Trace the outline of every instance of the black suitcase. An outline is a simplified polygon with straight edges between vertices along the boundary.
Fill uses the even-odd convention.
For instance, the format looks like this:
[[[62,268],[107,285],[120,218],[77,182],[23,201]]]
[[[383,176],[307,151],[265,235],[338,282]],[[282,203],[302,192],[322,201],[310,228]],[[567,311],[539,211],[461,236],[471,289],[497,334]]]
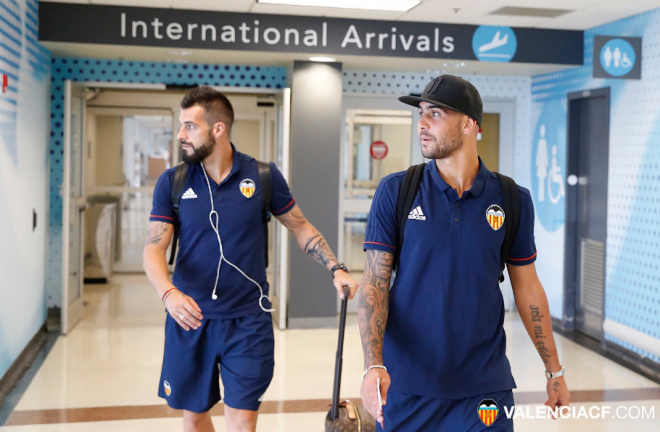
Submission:
[[[325,427],[325,432],[376,432],[376,421],[369,413],[360,406],[359,407],[347,400],[340,403],[340,389],[343,358],[342,360],[347,306],[350,289],[344,286],[344,300],[342,301],[339,328],[339,336],[338,347],[336,355],[336,360],[332,406],[326,418]]]

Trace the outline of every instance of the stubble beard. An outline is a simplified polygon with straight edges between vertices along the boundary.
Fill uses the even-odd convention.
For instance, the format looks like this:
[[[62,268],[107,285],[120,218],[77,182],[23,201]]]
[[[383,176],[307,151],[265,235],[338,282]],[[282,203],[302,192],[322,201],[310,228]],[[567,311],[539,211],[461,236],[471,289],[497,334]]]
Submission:
[[[181,144],[187,144],[191,145],[192,149],[192,154],[188,154],[185,150],[182,153],[181,157],[183,161],[187,164],[192,165],[201,163],[204,160],[210,155],[211,155],[216,144],[214,137],[210,130],[207,136],[207,141],[199,147],[195,148],[191,143],[182,141]]]
[[[423,136],[434,138],[435,146],[425,151],[422,147],[422,153],[425,158],[439,160],[448,158],[463,147],[463,137],[460,132],[461,126],[459,122],[454,135],[450,135],[449,131],[446,131],[444,135],[439,141],[437,137],[427,134],[423,134]]]

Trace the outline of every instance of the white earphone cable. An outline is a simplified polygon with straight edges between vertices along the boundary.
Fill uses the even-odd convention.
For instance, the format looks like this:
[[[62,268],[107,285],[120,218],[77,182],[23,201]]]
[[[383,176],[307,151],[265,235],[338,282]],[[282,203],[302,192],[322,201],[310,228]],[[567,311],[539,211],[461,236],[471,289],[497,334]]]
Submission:
[[[224,255],[222,241],[219,232],[219,214],[215,211],[212,191],[208,177],[202,162],[200,164],[203,171],[209,192],[209,195],[211,203],[211,211],[209,214],[209,220],[218,240],[220,256],[217,267],[216,278],[212,295],[212,299],[216,301],[217,297],[216,293],[219,277],[220,269],[223,261],[224,261],[239,272],[245,278],[256,285],[260,292],[259,305],[262,310],[266,312],[272,312],[276,309],[267,309],[263,306],[262,301],[264,298],[270,301],[269,297],[265,295],[261,286],[261,285],[248,276],[237,266],[226,259]],[[213,217],[215,214],[215,222]]]

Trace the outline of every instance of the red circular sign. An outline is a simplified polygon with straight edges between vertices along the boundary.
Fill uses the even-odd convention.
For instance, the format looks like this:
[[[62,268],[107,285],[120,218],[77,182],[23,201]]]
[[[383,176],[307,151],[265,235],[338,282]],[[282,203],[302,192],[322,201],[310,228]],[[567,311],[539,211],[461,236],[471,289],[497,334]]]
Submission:
[[[382,141],[376,141],[371,144],[370,149],[371,157],[377,160],[382,160],[387,156],[388,152],[388,147],[386,143]]]

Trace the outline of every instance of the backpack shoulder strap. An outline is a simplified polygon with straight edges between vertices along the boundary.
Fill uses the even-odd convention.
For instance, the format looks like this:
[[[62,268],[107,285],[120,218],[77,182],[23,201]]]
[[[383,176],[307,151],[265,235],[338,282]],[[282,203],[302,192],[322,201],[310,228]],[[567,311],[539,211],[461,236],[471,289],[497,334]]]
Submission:
[[[171,191],[171,198],[174,215],[174,230],[171,250],[170,255],[169,266],[174,263],[178,241],[179,230],[180,226],[179,209],[184,187],[187,179],[189,166],[185,163],[178,164],[176,168]]]
[[[499,282],[504,282],[504,269],[516,237],[520,221],[520,216],[521,210],[519,193],[517,185],[513,179],[499,173],[495,173],[499,178],[502,191],[505,216],[504,227],[505,225],[505,238],[502,245],[500,265],[500,273]]]
[[[272,184],[272,177],[270,165],[268,162],[257,161],[260,184],[262,195],[262,212],[264,223],[264,243],[265,265],[267,268],[269,264],[268,255],[268,248],[269,236],[268,225],[271,219],[271,208],[273,187]]]
[[[407,217],[410,211],[416,196],[421,180],[423,171],[427,163],[423,163],[418,165],[410,166],[406,172],[399,194],[397,202],[397,242],[395,255],[394,268],[398,267],[400,252],[403,245],[405,225],[407,221]]]

